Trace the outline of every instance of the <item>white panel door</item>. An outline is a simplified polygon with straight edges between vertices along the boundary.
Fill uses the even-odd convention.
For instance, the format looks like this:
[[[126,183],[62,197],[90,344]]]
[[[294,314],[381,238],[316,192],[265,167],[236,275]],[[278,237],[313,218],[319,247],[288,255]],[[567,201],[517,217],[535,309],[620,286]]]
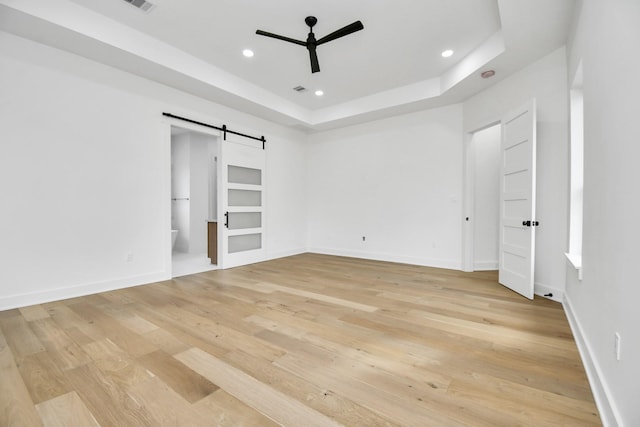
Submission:
[[[500,242],[499,265],[499,283],[532,300],[534,293],[534,264],[535,242],[535,194],[536,172],[536,124],[535,99],[505,116],[502,121],[502,128],[500,190]]]
[[[266,157],[262,142],[227,134],[227,139],[221,141],[221,200],[218,218],[219,251],[221,255],[221,268],[229,268],[259,262],[265,260],[265,173]]]

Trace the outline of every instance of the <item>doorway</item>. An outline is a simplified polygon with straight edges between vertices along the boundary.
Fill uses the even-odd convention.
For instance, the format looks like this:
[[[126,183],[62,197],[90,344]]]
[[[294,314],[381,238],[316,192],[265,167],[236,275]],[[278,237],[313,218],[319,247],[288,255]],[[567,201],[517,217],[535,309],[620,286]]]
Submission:
[[[536,155],[536,115],[535,98],[504,115],[499,124],[500,145],[499,162],[498,246],[498,257],[499,283],[529,299],[533,299],[534,290],[535,242],[535,228],[539,225],[535,213]],[[476,235],[481,232],[482,224],[476,224],[477,209],[486,201],[482,195],[476,195],[476,153],[479,146],[473,141],[486,135],[480,133],[484,128],[466,135],[465,142],[464,214],[462,265],[464,271],[475,271]],[[494,209],[496,203],[492,203],[488,207]]]
[[[474,202],[472,215],[473,221],[473,271],[499,270],[499,234],[500,214],[499,210],[500,200],[500,158],[501,126],[497,124],[474,133],[471,140],[473,159],[473,198]]]
[[[210,253],[211,244],[218,246],[216,241],[211,242],[209,237],[211,225],[217,228],[218,182],[218,136],[172,125],[171,130],[171,223],[172,245],[171,258],[172,278],[217,269],[217,258]]]
[[[464,209],[462,269],[466,271],[490,271],[499,269],[499,259],[500,185],[499,181],[500,167],[501,122],[494,122],[483,128],[471,132],[466,135],[465,148]]]

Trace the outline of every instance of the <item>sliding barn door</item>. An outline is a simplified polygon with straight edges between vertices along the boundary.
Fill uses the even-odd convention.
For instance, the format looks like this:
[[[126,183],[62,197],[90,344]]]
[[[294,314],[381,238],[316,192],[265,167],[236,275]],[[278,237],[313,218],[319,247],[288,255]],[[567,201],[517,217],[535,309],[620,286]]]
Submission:
[[[535,219],[536,147],[536,124],[535,101],[533,100],[502,118],[502,124],[500,202],[500,234],[499,279],[500,283],[528,298],[533,300],[534,290],[534,274],[535,230],[537,223]]]
[[[219,215],[220,247],[222,258],[222,268],[227,268],[259,262],[265,260],[265,168],[266,160],[262,142],[227,134],[227,140],[221,141],[221,215]]]

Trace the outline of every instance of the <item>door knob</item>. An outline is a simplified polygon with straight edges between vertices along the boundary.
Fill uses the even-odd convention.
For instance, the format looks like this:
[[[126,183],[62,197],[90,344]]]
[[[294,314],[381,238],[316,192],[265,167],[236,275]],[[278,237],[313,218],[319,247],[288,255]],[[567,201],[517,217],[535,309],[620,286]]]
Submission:
[[[524,226],[530,227],[531,225],[531,221],[523,221],[522,224]]]

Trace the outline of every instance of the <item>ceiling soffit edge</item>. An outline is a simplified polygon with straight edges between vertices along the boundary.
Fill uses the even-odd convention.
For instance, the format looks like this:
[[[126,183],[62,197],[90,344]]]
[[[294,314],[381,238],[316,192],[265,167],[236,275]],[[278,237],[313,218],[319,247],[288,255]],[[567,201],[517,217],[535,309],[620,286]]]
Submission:
[[[307,109],[244,80],[187,53],[125,25],[69,1],[34,0],[28,1],[0,0],[0,5],[4,5],[13,11],[33,17],[34,26],[41,20],[73,32],[94,42],[112,47],[144,59],[148,64],[171,69],[185,79],[206,85],[257,105],[279,116],[289,117],[293,122],[312,128],[324,124],[391,108],[439,97],[505,51],[505,43],[502,30],[496,32],[464,58],[440,76],[370,95],[318,110]],[[109,62],[108,54],[101,58],[89,58],[121,68]],[[72,46],[67,43],[66,49],[74,53]]]

